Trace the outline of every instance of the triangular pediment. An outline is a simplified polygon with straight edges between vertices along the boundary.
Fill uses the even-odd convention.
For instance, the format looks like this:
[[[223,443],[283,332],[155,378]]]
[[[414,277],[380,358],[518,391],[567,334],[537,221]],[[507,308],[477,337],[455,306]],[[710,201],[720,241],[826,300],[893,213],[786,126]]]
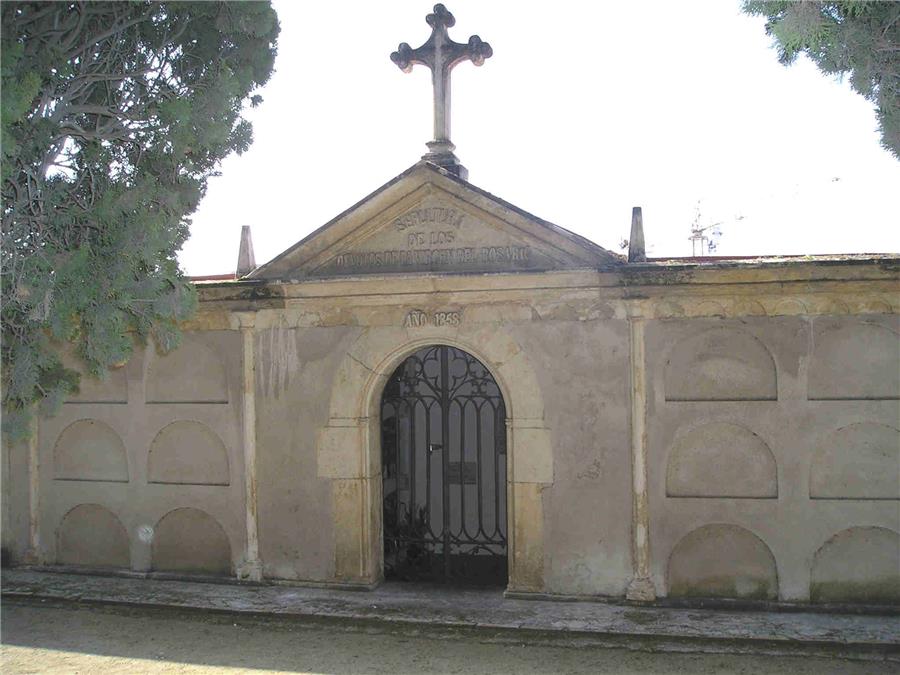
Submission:
[[[522,272],[611,267],[621,264],[622,258],[579,236],[525,212],[428,163],[420,162],[282,254],[253,272],[249,278],[280,280],[402,273],[459,273]]]

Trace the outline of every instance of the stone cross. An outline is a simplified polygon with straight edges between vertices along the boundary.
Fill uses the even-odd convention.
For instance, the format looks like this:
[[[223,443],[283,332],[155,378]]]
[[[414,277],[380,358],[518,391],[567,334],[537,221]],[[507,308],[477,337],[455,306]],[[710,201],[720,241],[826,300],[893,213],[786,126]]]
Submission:
[[[413,50],[408,43],[400,43],[398,50],[389,55],[391,59],[403,72],[410,72],[415,64],[425,65],[431,70],[434,94],[434,139],[427,144],[429,151],[423,158],[440,166],[466,180],[467,172],[453,153],[455,147],[450,140],[450,72],[455,65],[467,59],[480,67],[493,53],[491,46],[477,35],[471,36],[466,44],[454,42],[448,35],[447,29],[455,25],[455,17],[441,4],[436,4],[432,14],[427,15],[426,21],[432,28],[432,34],[424,44]]]

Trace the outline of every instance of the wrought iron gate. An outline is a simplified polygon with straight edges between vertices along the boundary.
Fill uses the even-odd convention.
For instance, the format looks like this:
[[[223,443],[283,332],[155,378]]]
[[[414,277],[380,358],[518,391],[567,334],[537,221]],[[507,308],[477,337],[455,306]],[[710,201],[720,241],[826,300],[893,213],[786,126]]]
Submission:
[[[384,549],[385,574],[387,578],[430,581],[451,581],[467,584],[506,584],[507,577],[506,434],[506,409],[498,385],[484,365],[469,354],[453,347],[437,345],[422,349],[405,360],[391,376],[384,389],[381,406]]]

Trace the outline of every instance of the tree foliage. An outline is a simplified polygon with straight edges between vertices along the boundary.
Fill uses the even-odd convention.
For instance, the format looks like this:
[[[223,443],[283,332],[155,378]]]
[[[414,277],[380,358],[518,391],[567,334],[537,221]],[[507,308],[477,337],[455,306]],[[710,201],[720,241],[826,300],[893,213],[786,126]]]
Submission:
[[[825,73],[832,75],[848,75],[852,87],[875,105],[883,146],[900,160],[900,2],[852,0],[817,2],[803,2],[748,0],[743,5],[745,13],[767,17],[766,32],[774,38],[780,63],[789,65],[803,52]]]
[[[221,160],[233,151],[242,152],[252,143],[251,124],[241,116],[245,105],[261,101],[252,92],[267,81],[273,69],[279,25],[269,2],[2,2],[2,220],[2,369],[4,432],[22,435],[35,404],[49,412],[77,388],[80,373],[64,366],[63,351],[72,351],[79,369],[97,377],[128,359],[135,341],[151,339],[164,351],[178,343],[178,322],[189,316],[196,304],[194,291],[179,269],[175,255],[188,235],[189,220]]]

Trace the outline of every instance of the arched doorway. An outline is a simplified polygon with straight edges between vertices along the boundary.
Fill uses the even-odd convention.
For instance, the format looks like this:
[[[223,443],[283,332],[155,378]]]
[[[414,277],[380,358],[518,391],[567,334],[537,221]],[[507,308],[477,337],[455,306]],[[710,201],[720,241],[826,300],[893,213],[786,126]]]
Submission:
[[[507,463],[506,442],[506,408],[500,388],[488,369],[477,359],[461,349],[445,345],[434,345],[418,350],[399,365],[385,384],[380,407],[382,460],[384,552],[384,576],[389,579],[450,582],[479,585],[505,585],[507,581],[507,559],[508,545],[506,488]]]

